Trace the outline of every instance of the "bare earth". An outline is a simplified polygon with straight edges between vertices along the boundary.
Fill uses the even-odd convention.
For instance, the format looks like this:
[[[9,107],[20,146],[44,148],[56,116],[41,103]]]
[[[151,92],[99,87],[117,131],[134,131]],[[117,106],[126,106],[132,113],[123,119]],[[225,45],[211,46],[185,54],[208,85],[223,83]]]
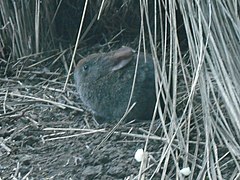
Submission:
[[[58,83],[47,80],[48,75],[40,76],[33,73],[29,73],[24,77],[35,77],[32,79],[17,78],[9,79],[1,78],[0,82],[1,86],[1,102],[2,106],[0,116],[0,135],[1,139],[0,156],[0,175],[1,179],[70,179],[124,179],[137,176],[141,164],[134,159],[135,151],[140,148],[144,148],[145,138],[136,136],[146,135],[150,125],[150,121],[127,124],[123,123],[117,128],[115,133],[108,138],[107,140],[103,141],[106,136],[116,123],[107,123],[98,125],[87,111],[80,112],[71,108],[74,107],[82,108],[73,85],[69,85],[65,93],[58,92],[63,86],[64,81]],[[153,140],[149,140],[148,152],[155,152],[155,157],[162,141]],[[71,107],[63,107],[59,105],[52,104],[52,102],[67,104]],[[153,171],[149,170],[146,175],[150,176]],[[42,99],[49,100],[47,103]]]

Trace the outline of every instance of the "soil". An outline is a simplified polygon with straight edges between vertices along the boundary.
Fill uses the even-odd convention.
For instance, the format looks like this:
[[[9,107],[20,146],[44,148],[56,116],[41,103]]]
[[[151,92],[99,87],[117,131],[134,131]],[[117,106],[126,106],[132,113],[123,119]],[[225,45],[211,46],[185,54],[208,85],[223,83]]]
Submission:
[[[141,163],[137,162],[134,158],[136,150],[140,148],[144,148],[145,142],[145,138],[150,126],[150,121],[126,123],[122,123],[116,128],[115,132],[106,139],[105,138],[116,124],[116,122],[107,122],[99,125],[93,118],[90,113],[83,108],[72,83],[69,83],[65,92],[61,92],[61,89],[64,85],[64,81],[60,82],[49,81],[46,77],[43,77],[30,72],[23,78],[1,78],[1,97],[0,134],[1,139],[0,156],[0,175],[1,179],[101,179],[134,179],[138,174]],[[148,152],[155,152],[155,157],[160,148],[161,141],[157,140],[149,140]],[[154,170],[150,170],[146,172],[146,176],[151,176]],[[60,106],[66,103],[69,107]],[[26,77],[34,77],[32,80]],[[159,122],[155,122],[156,128]],[[156,169],[157,163],[153,164]]]
[[[111,133],[117,122],[106,122],[102,124],[98,124],[87,110],[84,109],[78,96],[71,76],[64,92],[63,89],[66,77],[63,72],[49,71],[45,68],[36,68],[32,71],[23,70],[9,71],[6,76],[0,76],[0,164],[0,179],[4,180],[11,179],[78,179],[82,180],[101,179],[99,180],[124,179],[129,180],[137,179],[141,168],[141,163],[136,161],[134,157],[137,150],[146,146],[148,154],[146,164],[147,168],[144,172],[145,179],[176,179],[176,174],[179,170],[179,167],[190,166],[192,173],[187,179],[195,179],[207,176],[208,170],[201,168],[204,164],[206,168],[205,153],[205,139],[204,127],[200,120],[191,122],[190,129],[189,150],[187,155],[176,136],[172,142],[170,147],[162,128],[160,120],[156,120],[153,124],[150,137],[147,141],[148,134],[151,124],[150,120],[139,122],[123,122]],[[229,151],[221,141],[218,145],[218,155],[221,160],[218,165],[223,178],[229,179],[230,177],[234,177],[238,169]],[[5,68],[0,67],[0,75],[3,75]],[[184,159],[188,159],[187,163]]]

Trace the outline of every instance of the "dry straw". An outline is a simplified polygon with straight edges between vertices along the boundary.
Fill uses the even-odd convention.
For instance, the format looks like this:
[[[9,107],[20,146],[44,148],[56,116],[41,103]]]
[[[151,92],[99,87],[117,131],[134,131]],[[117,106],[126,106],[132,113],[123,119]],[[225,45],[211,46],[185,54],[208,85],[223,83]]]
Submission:
[[[123,0],[120,7],[118,1],[90,0],[80,4],[86,7],[86,13],[91,12],[86,16],[82,16],[79,31],[75,46],[84,49],[86,53],[92,44],[87,45],[88,39],[95,38],[98,27],[97,24],[101,22],[103,33],[117,32],[113,35],[105,35],[109,41],[102,45],[103,49],[119,46],[128,44],[134,46],[139,51],[150,52],[154,58],[156,81],[156,97],[162,96],[166,106],[163,111],[157,104],[155,112],[160,114],[160,126],[162,133],[155,137],[153,129],[155,122],[155,114],[147,135],[125,135],[145,139],[145,145],[144,150],[149,153],[158,154],[156,158],[152,154],[148,163],[141,166],[139,173],[134,179],[146,179],[147,169],[154,168],[151,175],[147,177],[152,178],[160,171],[160,179],[169,179],[173,177],[177,179],[183,179],[181,169],[190,167],[189,179],[238,179],[240,172],[240,79],[240,3],[236,0],[210,0],[206,1],[192,0],[183,0],[179,1],[171,0],[155,0],[150,2],[146,0],[134,1]],[[67,105],[60,103],[44,94],[47,89],[52,92],[63,93],[62,89],[69,94],[74,93],[68,89],[72,87],[69,83],[74,57],[72,58],[71,65],[66,54],[69,49],[59,52],[62,48],[61,44],[56,46],[56,30],[53,25],[62,1],[56,3],[52,1],[18,1],[0,1],[0,70],[1,74],[0,85],[0,100],[3,107],[0,111],[0,118],[10,117],[7,112],[9,107],[6,102],[10,99],[13,104],[22,101],[16,98],[32,100],[62,108],[68,108],[81,111],[80,107],[74,107],[74,103],[67,99]],[[48,79],[38,83],[38,90],[36,93],[36,86],[28,87],[22,87],[21,80],[25,73],[39,74],[39,68],[42,73],[55,77],[53,81]],[[53,72],[45,71],[40,68],[44,63],[48,63],[51,68],[58,64],[63,64],[66,76],[60,77],[57,69]],[[152,138],[163,144],[158,152],[148,152]],[[119,12],[123,13],[117,24],[121,24],[129,28],[115,29],[109,25],[116,23],[112,19],[117,17]],[[128,29],[132,30],[134,35],[134,39],[120,38]],[[139,27],[133,27],[128,22],[130,15],[138,20]],[[13,70],[13,75],[19,78],[19,80],[10,80],[8,73]],[[182,39],[178,29],[184,27],[186,34]],[[1,146],[11,152],[1,139]],[[8,76],[8,83],[2,78]],[[91,21],[86,18],[93,14]],[[179,26],[179,16],[183,18]],[[32,93],[28,94],[29,89],[34,89]],[[40,93],[44,97],[36,97]],[[10,92],[17,89],[19,92]],[[116,8],[120,10],[113,12]],[[111,17],[107,14],[111,12]],[[151,158],[156,160],[151,162]]]

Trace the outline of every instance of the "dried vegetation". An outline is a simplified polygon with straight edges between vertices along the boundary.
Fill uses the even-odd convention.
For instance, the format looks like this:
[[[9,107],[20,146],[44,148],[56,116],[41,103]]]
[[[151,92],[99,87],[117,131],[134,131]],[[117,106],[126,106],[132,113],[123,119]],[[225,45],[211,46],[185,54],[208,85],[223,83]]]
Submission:
[[[185,179],[180,170],[185,167],[190,167],[191,172],[187,179],[240,179],[240,80],[240,3],[236,1],[215,0],[205,1],[178,1],[172,0],[158,1],[132,0],[113,1],[95,0],[35,1],[26,0],[18,1],[0,1],[0,137],[0,175],[1,179],[51,178],[57,177],[62,179],[83,177],[94,179],[118,178],[141,179]],[[166,105],[164,111],[157,107],[156,112],[160,113],[160,119],[153,119],[150,123],[122,124],[114,128],[114,134],[118,134],[116,139],[104,138],[110,131],[114,124],[104,127],[97,125],[82,108],[77,97],[73,83],[72,74],[73,68],[78,59],[93,52],[106,51],[117,48],[123,45],[130,46],[136,50],[151,53],[154,59],[157,89],[156,94],[162,94]],[[134,158],[134,153],[140,143],[147,154],[146,161],[132,166],[136,169],[130,171],[125,169],[126,174],[121,174],[124,163],[129,164],[129,159],[122,160],[119,172],[115,169],[105,169],[108,174],[104,174],[104,166],[90,160],[83,165],[79,166],[80,157],[73,155],[78,153],[77,148],[87,145],[89,141],[93,149],[103,147],[102,154],[106,151],[109,157],[114,150],[111,146],[112,142],[119,151],[127,156],[126,150],[132,149],[130,158]],[[127,145],[131,140],[131,145],[120,150],[118,138],[119,132],[124,137],[120,140]],[[110,160],[109,166],[118,166],[118,164],[112,164]],[[107,160],[100,157],[99,163]],[[98,143],[93,138],[100,138]],[[87,151],[87,158],[92,155]],[[78,167],[87,168],[82,171]],[[98,172],[91,175],[91,171]]]

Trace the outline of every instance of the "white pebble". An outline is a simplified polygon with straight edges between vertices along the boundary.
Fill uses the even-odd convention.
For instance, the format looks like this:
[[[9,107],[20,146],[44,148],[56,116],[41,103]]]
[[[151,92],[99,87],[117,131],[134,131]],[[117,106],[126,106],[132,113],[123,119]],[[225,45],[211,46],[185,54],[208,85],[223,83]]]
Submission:
[[[186,176],[190,175],[191,171],[189,167],[187,167],[182,169],[181,168],[180,173],[183,174],[185,176]]]
[[[141,162],[143,158],[143,149],[138,149],[135,154],[135,157],[136,161]]]

